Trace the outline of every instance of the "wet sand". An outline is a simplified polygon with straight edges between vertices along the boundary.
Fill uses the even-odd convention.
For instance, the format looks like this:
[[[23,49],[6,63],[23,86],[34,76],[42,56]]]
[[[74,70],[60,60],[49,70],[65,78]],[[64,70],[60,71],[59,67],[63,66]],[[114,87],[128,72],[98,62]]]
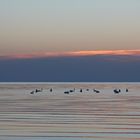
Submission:
[[[51,85],[42,85],[43,88],[47,87],[42,93],[38,93],[33,95],[30,94],[31,89],[34,89],[34,87],[41,87],[41,85],[0,85],[0,139],[7,140],[21,140],[25,139],[32,140],[73,140],[84,140],[88,139],[101,140],[140,140],[140,100],[139,85],[135,86],[135,84],[128,86],[132,89],[126,94],[125,90],[126,85],[121,85],[122,93],[117,95],[112,92],[113,88],[119,85],[107,85],[102,88],[104,86],[98,85],[84,85],[84,86],[85,90],[88,86],[89,90],[96,86],[102,92],[98,94],[91,91],[87,92],[86,89],[83,93],[79,93],[79,90],[82,85],[74,85],[77,89],[75,93],[72,93],[66,96],[63,92],[67,89],[71,89],[73,85]],[[55,88],[54,89],[52,94],[47,90],[51,87]]]

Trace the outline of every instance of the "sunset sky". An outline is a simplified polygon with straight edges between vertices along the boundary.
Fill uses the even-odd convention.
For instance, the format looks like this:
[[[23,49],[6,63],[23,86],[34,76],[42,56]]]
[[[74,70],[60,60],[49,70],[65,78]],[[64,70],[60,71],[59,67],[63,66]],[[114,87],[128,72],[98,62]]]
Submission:
[[[109,61],[115,58],[115,62],[120,62],[120,55],[125,57],[125,61],[130,61],[130,63],[135,60],[138,62],[140,54],[140,0],[0,0],[0,63],[5,64],[4,66],[7,64],[7,59],[13,59],[18,61],[24,59],[46,59],[50,58],[63,57],[66,61],[66,57],[70,57],[76,59],[75,57],[81,57],[85,58],[85,56],[97,56],[101,57],[105,55],[110,58],[101,61]],[[131,55],[133,57],[131,61],[131,57],[127,58]],[[4,72],[4,67],[3,72],[6,75]],[[48,61],[52,62],[51,60]]]
[[[112,50],[140,50],[140,0],[0,0],[0,56],[9,55],[28,55],[33,54],[50,53],[54,52],[57,53],[81,51]]]

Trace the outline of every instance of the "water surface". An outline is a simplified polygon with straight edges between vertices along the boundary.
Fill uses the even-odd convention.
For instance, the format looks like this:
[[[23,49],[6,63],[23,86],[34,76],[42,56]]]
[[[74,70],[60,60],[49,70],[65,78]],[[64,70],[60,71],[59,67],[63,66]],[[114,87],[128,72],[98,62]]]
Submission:
[[[0,86],[0,139],[7,140],[26,140],[24,139],[33,140],[66,140],[84,140],[88,139],[101,140],[140,140],[140,84],[138,83],[8,83],[1,83]],[[37,88],[43,88],[43,92],[39,93],[31,94],[29,93]],[[75,92],[67,95],[63,92],[75,88]],[[119,94],[114,94],[113,89],[120,88],[122,92]],[[93,89],[98,89],[100,93],[93,92]],[[84,89],[82,93],[79,92],[81,88]],[[126,88],[128,88],[130,92],[125,92]],[[53,92],[50,92],[50,88],[53,88]]]

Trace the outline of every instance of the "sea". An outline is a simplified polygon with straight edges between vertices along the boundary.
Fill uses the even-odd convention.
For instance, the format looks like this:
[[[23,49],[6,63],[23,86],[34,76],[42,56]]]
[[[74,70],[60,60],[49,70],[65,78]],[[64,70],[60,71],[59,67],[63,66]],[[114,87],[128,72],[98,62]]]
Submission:
[[[140,83],[79,83],[74,82],[70,83],[0,83],[0,140],[140,140]],[[120,91],[119,93],[115,93],[114,90]]]

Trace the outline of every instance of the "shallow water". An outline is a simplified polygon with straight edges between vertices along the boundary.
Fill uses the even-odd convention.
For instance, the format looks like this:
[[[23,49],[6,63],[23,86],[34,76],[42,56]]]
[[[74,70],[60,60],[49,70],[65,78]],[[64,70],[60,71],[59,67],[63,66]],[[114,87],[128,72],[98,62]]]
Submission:
[[[88,139],[101,140],[133,140],[140,140],[140,83],[35,83],[11,83],[7,84],[2,82],[0,85],[0,139],[7,140],[26,140],[24,139],[33,140],[76,140],[84,140]],[[43,92],[31,95],[30,92],[38,88],[43,88]],[[121,94],[114,94],[113,91],[114,88],[121,88]],[[75,92],[67,95],[63,92],[69,90],[75,88]],[[100,93],[93,92],[93,89],[97,89],[100,90]],[[53,88],[53,92],[50,92],[49,88]],[[81,88],[84,89],[82,93],[79,92]],[[126,93],[126,88],[130,91]],[[89,88],[89,91],[85,90]]]

